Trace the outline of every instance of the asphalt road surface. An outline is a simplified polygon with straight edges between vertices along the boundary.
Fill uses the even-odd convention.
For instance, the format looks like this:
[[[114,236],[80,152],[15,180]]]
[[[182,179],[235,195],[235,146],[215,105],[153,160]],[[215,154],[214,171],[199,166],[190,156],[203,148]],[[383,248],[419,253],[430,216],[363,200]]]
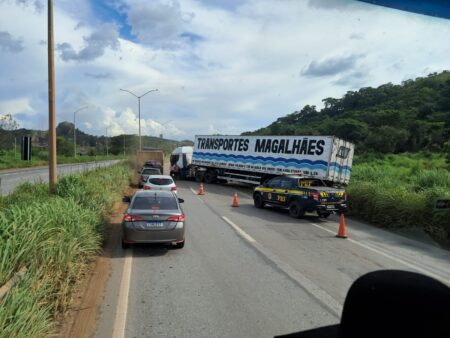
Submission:
[[[123,251],[118,240],[112,261],[111,276],[107,286],[95,337],[266,337],[338,323],[346,293],[352,282],[366,272],[383,269],[400,269],[420,272],[450,284],[450,252],[433,245],[420,242],[358,222],[347,220],[348,239],[334,238],[338,228],[338,217],[322,220],[310,215],[299,221],[292,218],[284,210],[268,209],[256,209],[251,198],[251,189],[225,185],[205,185],[206,195],[197,196],[198,184],[194,182],[178,182],[179,196],[185,199],[183,206],[187,221],[186,245],[182,250],[169,249],[163,246],[139,246]],[[231,208],[234,191],[238,192],[240,207]]]
[[[48,167],[42,167],[34,168],[26,168],[6,170],[0,171],[0,195],[7,195],[14,191],[17,186],[25,182],[37,183],[38,182],[48,182],[49,178],[49,172]],[[94,168],[108,166],[119,162],[119,160],[108,160],[106,161],[90,162],[75,164],[62,164],[57,166],[58,175],[62,176],[68,174],[85,170],[90,170]]]

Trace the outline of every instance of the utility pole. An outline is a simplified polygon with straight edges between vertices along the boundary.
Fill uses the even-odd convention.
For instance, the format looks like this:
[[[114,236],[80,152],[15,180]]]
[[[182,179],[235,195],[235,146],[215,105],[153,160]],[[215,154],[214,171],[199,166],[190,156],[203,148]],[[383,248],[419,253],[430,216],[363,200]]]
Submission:
[[[138,99],[138,109],[139,127],[139,151],[142,151],[142,147],[141,130],[141,125],[140,108],[140,99],[144,96],[151,92],[158,91],[158,89],[155,89],[148,91],[145,93],[139,96],[135,94],[130,91],[123,89],[121,89],[119,90],[127,92],[134,96]]]
[[[49,161],[49,188],[51,193],[55,193],[58,178],[57,177],[57,168],[56,145],[56,127],[55,104],[54,68],[54,50],[53,27],[53,0],[48,0],[48,82],[49,116],[48,139]]]
[[[74,133],[73,137],[74,141],[74,157],[77,157],[76,148],[76,113],[80,111],[81,110],[88,108],[87,106],[80,108],[73,113],[74,117],[73,119],[74,121]]]
[[[125,133],[123,136],[123,154],[125,158],[126,155],[125,140]]]
[[[107,134],[108,136],[108,127],[106,127],[106,134],[105,138],[106,152],[106,156],[108,156],[108,141],[107,136],[108,138]]]

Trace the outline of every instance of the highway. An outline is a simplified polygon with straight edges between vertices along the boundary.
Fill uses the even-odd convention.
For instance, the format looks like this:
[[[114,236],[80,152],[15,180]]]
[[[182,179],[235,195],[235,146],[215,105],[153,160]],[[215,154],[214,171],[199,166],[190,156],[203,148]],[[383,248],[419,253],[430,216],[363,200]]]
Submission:
[[[39,167],[35,168],[31,167],[29,168],[25,168],[5,170],[0,170],[0,195],[7,195],[14,191],[15,188],[19,185],[26,182],[36,183],[41,182],[48,182],[49,176],[49,172],[48,167]],[[57,165],[58,175],[62,176],[68,174],[78,172],[85,170],[90,170],[94,168],[108,166],[119,162],[119,160],[108,160],[104,161],[68,164]]]
[[[338,323],[347,291],[353,281],[366,272],[382,269],[400,269],[420,272],[450,284],[450,252],[433,245],[411,239],[355,221],[347,220],[348,239],[335,238],[339,224],[336,216],[324,221],[311,215],[299,220],[291,218],[286,211],[266,208],[262,210],[254,208],[250,188],[225,185],[205,185],[206,195],[197,196],[198,184],[194,182],[178,182],[179,196],[185,199],[183,206],[187,221],[186,246],[179,251],[162,246],[138,246],[125,251],[120,248],[120,236],[117,237],[111,260],[111,272],[100,310],[95,337],[266,337]],[[233,193],[238,192],[240,207],[231,208]],[[120,224],[115,224],[115,230],[120,232]]]

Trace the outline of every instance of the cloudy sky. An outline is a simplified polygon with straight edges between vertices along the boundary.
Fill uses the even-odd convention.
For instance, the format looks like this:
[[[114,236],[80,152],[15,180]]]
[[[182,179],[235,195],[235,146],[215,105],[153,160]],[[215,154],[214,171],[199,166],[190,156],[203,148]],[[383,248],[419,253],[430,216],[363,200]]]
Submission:
[[[450,21],[395,10],[350,0],[78,0],[55,0],[55,28],[56,105],[58,122],[73,119],[73,112],[84,105],[89,107],[77,113],[77,126],[87,133],[103,135],[107,126],[110,134],[137,133],[137,99],[119,88],[128,90],[140,95],[152,89],[159,89],[141,98],[142,133],[148,135],[160,135],[175,139],[192,139],[193,135],[214,133],[235,134],[265,126],[277,118],[311,104],[321,107],[321,98],[339,97],[347,91],[390,82],[394,83],[450,68]],[[47,129],[47,93],[46,0],[0,0],[0,114],[12,113],[23,128]]]

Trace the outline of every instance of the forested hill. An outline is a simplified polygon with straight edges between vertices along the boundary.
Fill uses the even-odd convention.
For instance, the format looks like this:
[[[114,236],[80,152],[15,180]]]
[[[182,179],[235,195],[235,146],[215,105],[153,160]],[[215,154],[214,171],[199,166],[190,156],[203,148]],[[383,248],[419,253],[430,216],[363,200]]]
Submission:
[[[375,88],[368,87],[355,91],[349,91],[341,99],[331,98],[323,98],[324,108],[318,111],[315,106],[306,105],[303,109],[279,118],[267,127],[251,132],[242,133],[245,135],[334,135],[355,142],[359,151],[375,151],[385,153],[392,153],[408,151],[414,152],[419,150],[444,151],[450,150],[450,71],[445,71],[439,74],[434,73],[422,78],[404,81],[401,85],[385,84]]]

